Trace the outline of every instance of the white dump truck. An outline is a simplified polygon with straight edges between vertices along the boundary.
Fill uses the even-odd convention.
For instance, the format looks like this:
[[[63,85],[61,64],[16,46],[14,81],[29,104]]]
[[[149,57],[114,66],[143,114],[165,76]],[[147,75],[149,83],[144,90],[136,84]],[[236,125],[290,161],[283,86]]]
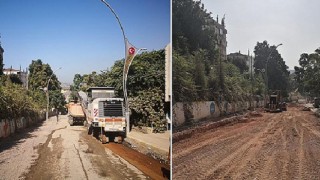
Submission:
[[[125,115],[124,111],[123,98],[115,98],[115,91],[113,87],[92,87],[87,90],[88,97],[87,110],[88,134],[92,134],[96,137],[100,139],[102,143],[106,143],[113,140],[116,142],[121,143],[124,138],[126,134],[126,124]]]

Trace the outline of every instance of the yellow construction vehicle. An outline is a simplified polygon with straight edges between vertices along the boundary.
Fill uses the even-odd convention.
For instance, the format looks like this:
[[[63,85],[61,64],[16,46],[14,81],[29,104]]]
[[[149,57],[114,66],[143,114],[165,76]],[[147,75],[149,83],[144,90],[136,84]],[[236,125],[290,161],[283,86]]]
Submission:
[[[280,90],[275,90],[277,91],[273,91],[269,96],[269,102],[268,102],[265,110],[268,112],[278,112],[287,111],[287,106],[286,102],[282,101],[281,92]]]

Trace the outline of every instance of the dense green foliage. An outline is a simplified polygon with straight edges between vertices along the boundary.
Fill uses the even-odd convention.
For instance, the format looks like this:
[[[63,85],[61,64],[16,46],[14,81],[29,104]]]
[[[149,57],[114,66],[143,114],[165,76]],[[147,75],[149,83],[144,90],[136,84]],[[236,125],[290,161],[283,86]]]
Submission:
[[[56,109],[63,110],[66,103],[63,95],[61,92],[61,88],[60,84],[61,84],[52,70],[49,64],[43,64],[42,60],[38,59],[39,60],[33,60],[31,64],[29,66],[29,89],[34,92],[38,94],[42,93],[45,95],[44,89],[45,91],[47,86],[48,87],[49,95],[49,106]]]
[[[178,102],[184,102],[214,100],[226,100],[230,101],[247,100],[250,94],[252,89],[256,92],[261,92],[260,88],[256,88],[251,88],[250,83],[250,76],[244,73],[248,68],[244,61],[222,61],[219,59],[218,46],[219,42],[217,37],[218,35],[215,27],[216,23],[200,1],[184,0],[173,0],[173,48],[173,103]],[[258,84],[253,82],[252,85]]]
[[[0,45],[0,75],[3,75],[3,68],[4,64],[3,63],[3,54],[4,50],[1,46],[1,43]]]
[[[249,68],[246,63],[246,60],[243,58],[231,58],[233,59],[228,59],[231,63],[235,65],[240,71],[241,74],[243,74],[243,73],[248,71],[249,69]]]
[[[52,107],[60,109],[64,108],[65,102],[64,96],[60,92],[61,88],[59,82],[48,64],[42,64],[42,60],[36,60],[31,63],[29,67],[30,71],[29,80],[29,91],[21,85],[21,81],[18,76],[14,75],[5,76],[5,75],[0,76],[0,119],[4,118],[11,119],[21,117],[29,117],[34,118],[45,111],[46,106],[47,102],[45,92],[43,92],[43,88],[46,87],[46,84],[50,76],[52,75],[52,80],[49,85],[50,107]]]
[[[43,97],[37,96],[38,95],[29,91],[28,91],[20,85],[12,83],[10,79],[3,76],[2,76],[1,80],[0,91],[0,119],[4,119],[5,118],[9,119],[21,117],[35,117],[35,115],[40,113],[42,108],[42,107],[41,103],[38,103],[41,98],[43,101]]]
[[[130,67],[128,74],[127,86],[130,108],[132,112],[131,119],[133,124],[142,124],[148,126],[160,123],[165,118],[164,109],[164,100],[165,78],[165,54],[164,50],[160,50],[141,54],[136,56]],[[117,97],[123,97],[123,60],[117,60],[111,68],[100,72],[102,73],[93,72],[89,74],[80,75],[76,74],[74,78],[74,82],[73,87],[78,88],[85,91],[87,88],[96,86],[100,87],[105,86],[115,87]]]
[[[258,41],[254,51],[255,55],[254,63],[255,73],[257,74],[263,71],[267,77],[267,82],[268,90],[272,91],[273,90],[281,90],[284,96],[288,96],[287,95],[289,91],[289,75],[288,66],[286,66],[285,62],[279,53],[276,48],[276,46],[269,46],[269,45],[266,40],[261,43],[259,42]]]
[[[29,72],[30,70],[29,77],[29,89],[34,90],[39,90],[39,89],[47,87],[47,84],[50,77],[51,77],[48,88],[50,90],[61,90],[60,82],[58,80],[55,74],[53,74],[53,72],[49,64],[44,64],[43,65],[42,60],[38,59],[39,60],[32,60],[32,62],[29,66]]]
[[[73,85],[71,86],[71,90],[76,91],[80,90],[80,86],[83,80],[82,76],[79,74],[75,74],[73,81]]]
[[[296,66],[294,67],[295,71],[295,80],[296,80],[299,92],[305,95],[309,95],[315,97],[319,97],[320,95],[320,48],[317,48],[314,53],[309,54],[305,53],[301,54],[299,61],[299,63],[300,67]]]
[[[20,78],[17,74],[10,74],[9,77],[12,83],[18,84],[22,85],[23,84]]]
[[[203,101],[212,100],[216,101],[220,100],[235,101],[248,101],[252,95],[263,95],[267,86],[271,89],[282,90],[286,95],[289,84],[289,75],[288,68],[280,55],[274,46],[269,46],[267,41],[260,43],[258,42],[255,48],[255,65],[254,63],[255,73],[248,72],[249,68],[246,63],[246,59],[235,58],[221,61],[218,50],[219,42],[218,35],[215,27],[217,22],[211,17],[211,13],[208,13],[201,1],[185,0],[173,0],[172,8],[174,13],[172,17],[173,25],[173,103],[182,102]],[[266,69],[267,60],[268,58],[268,66],[267,73],[264,73],[262,69]]]

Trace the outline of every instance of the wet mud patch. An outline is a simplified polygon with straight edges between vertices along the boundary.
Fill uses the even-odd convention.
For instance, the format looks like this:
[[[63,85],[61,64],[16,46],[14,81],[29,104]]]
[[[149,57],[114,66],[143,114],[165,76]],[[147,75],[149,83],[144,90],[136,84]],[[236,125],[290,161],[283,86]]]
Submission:
[[[119,156],[106,148],[102,143],[93,137],[87,134],[87,132],[84,132],[80,134],[83,143],[85,143],[88,147],[84,150],[85,154],[90,160],[90,161],[98,175],[107,179],[109,178],[112,179],[146,179],[149,177],[147,177],[143,174],[134,168],[130,168],[130,164],[126,164],[126,162],[123,162]],[[109,143],[112,144],[116,144],[114,143]]]
[[[55,138],[52,138],[53,133],[54,133],[59,130],[67,128],[65,127],[63,128],[57,129],[51,132],[51,133],[45,143],[39,146],[36,146],[36,149],[38,149],[38,153],[39,155],[37,160],[36,158],[28,173],[21,176],[20,179],[62,179],[64,178],[59,176],[61,171],[58,164],[59,159],[60,159],[63,152],[63,145],[62,147],[63,138],[59,137]],[[49,147],[49,146],[50,141],[53,147]]]

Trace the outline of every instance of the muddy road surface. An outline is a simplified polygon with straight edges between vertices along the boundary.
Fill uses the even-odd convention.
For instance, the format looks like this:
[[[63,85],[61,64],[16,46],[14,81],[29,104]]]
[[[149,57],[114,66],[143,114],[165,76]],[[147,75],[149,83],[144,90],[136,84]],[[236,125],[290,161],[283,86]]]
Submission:
[[[287,111],[280,113],[261,113],[262,117],[250,117],[240,122],[193,133],[191,137],[178,141],[173,144],[173,179],[252,179],[256,180],[261,179],[309,179],[320,179],[320,119],[314,116],[312,112],[308,111],[302,111],[302,107],[289,107]]]
[[[19,135],[14,135],[14,137],[1,141],[0,152],[0,179],[156,179],[165,179],[161,171],[161,166],[159,162],[153,161],[151,165],[148,157],[122,145],[112,143],[105,145],[87,134],[86,129],[82,126],[70,126],[67,122],[67,116],[60,116],[58,123],[55,118],[51,118],[37,127]],[[134,156],[130,159],[125,156],[127,154],[134,154],[140,161],[134,161]],[[142,167],[150,167],[150,169],[145,169]]]

